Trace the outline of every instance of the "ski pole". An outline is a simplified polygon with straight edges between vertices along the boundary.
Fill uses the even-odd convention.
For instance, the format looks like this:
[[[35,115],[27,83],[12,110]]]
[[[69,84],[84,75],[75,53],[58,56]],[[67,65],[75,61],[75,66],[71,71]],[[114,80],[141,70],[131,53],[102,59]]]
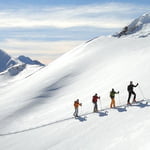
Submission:
[[[138,88],[139,86],[139,90],[144,100],[145,99],[146,101],[146,97],[145,97],[143,92],[139,84]]]
[[[121,105],[120,94],[118,93],[119,105],[120,106]]]
[[[102,104],[100,99],[99,101],[101,110],[102,110]]]
[[[82,107],[82,102],[81,105],[81,116],[83,114]]]
[[[83,116],[85,120],[86,116],[83,112],[82,106],[83,106],[81,102],[81,115],[79,116]]]

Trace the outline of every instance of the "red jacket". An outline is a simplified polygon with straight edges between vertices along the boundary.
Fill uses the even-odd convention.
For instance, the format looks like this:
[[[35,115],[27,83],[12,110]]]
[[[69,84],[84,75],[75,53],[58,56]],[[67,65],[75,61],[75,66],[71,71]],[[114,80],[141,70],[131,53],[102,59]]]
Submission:
[[[93,96],[92,102],[95,103],[96,103],[98,99],[99,99],[101,98],[97,96]]]

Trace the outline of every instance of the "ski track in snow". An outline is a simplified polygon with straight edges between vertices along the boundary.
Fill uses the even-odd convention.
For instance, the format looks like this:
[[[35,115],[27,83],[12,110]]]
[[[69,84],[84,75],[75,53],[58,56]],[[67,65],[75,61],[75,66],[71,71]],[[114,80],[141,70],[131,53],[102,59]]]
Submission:
[[[94,113],[92,112],[88,112],[83,114],[82,114],[78,117],[77,118],[73,117],[71,117],[59,120],[45,124],[33,127],[26,129],[25,129],[18,131],[14,131],[2,134],[0,134],[0,136],[6,136],[10,135],[17,134],[30,131],[41,128],[45,127],[59,123],[60,123],[73,119],[77,119],[82,122],[82,121],[86,121],[86,117]],[[137,103],[130,105],[126,105],[126,104],[118,106],[114,108],[112,108],[111,109],[112,109],[116,110],[115,109],[119,112],[123,112],[125,111],[126,113],[127,109],[125,108],[130,107],[139,107],[143,108],[146,107],[150,107],[150,105],[147,104],[150,102],[150,99],[146,99],[148,100],[142,100],[137,102]],[[100,116],[107,116],[108,114],[108,110],[110,110],[110,109],[111,108],[105,108],[106,109],[103,109],[98,112]],[[146,102],[145,104],[142,102]],[[104,111],[106,112],[103,112]]]

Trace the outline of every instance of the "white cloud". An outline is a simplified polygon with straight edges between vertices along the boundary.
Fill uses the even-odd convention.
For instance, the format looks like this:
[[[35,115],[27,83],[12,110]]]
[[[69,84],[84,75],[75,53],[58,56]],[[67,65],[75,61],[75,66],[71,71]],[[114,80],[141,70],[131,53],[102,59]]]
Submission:
[[[136,6],[128,4],[120,3],[108,3],[106,4],[89,5],[83,6],[73,6],[55,7],[35,8],[31,8],[11,10],[2,10],[0,14],[0,27],[20,27],[24,28],[39,27],[47,27],[66,28],[70,27],[87,26],[103,28],[118,28],[123,26],[130,21],[130,20],[132,18],[128,17],[129,12],[130,14],[139,12],[143,12],[147,10],[148,10],[148,6]]]
[[[8,9],[8,10],[3,9],[0,13],[0,28],[11,28],[11,30],[18,28],[30,28],[31,31],[36,28],[39,29],[39,27],[46,30],[52,27],[59,28],[64,31],[64,32],[58,32],[59,36],[66,36],[64,28],[77,27],[83,27],[88,26],[92,28],[96,27],[96,30],[100,30],[98,28],[112,29],[125,27],[124,26],[132,21],[131,20],[148,11],[149,11],[149,6],[134,5],[122,3],[107,3],[105,4],[85,5],[79,6],[75,6],[49,7],[37,8],[33,6],[29,8]],[[38,41],[29,41],[9,39],[10,40],[1,40],[0,43],[2,49],[7,51],[9,54],[18,55],[25,55],[42,61],[46,63],[50,62],[69,50],[70,50],[76,46],[80,45],[83,41],[55,41],[47,42],[39,41],[40,38],[42,39],[46,36],[52,36],[53,39],[55,35],[48,32],[47,34],[43,33],[38,38],[36,34]],[[27,30],[22,29],[23,33],[22,36],[18,33],[12,34],[10,38],[17,38],[17,39],[25,37],[29,39],[27,40],[34,38],[35,32],[28,38],[30,34],[26,33]],[[9,33],[1,32],[7,35],[3,37],[8,39],[7,34]],[[80,35],[77,34],[76,36],[80,39]],[[70,31],[69,33],[69,39],[71,36]],[[40,33],[37,29],[37,34]]]
[[[83,43],[83,41],[57,41],[49,42],[37,41],[39,42],[33,41],[29,41],[13,40],[9,39],[7,40],[2,42],[2,41],[0,42],[1,48],[2,49],[5,51],[6,51],[11,55],[15,56],[24,55],[31,57],[34,59],[36,59],[40,60],[45,63],[48,63],[52,61],[60,56],[66,52]]]

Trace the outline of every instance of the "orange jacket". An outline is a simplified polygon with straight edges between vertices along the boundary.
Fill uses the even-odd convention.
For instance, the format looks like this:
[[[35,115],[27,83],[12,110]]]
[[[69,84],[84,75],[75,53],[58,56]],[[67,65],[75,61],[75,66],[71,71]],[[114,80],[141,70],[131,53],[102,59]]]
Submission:
[[[76,101],[74,103],[74,107],[77,108],[78,108],[80,104],[81,107],[82,104]]]

